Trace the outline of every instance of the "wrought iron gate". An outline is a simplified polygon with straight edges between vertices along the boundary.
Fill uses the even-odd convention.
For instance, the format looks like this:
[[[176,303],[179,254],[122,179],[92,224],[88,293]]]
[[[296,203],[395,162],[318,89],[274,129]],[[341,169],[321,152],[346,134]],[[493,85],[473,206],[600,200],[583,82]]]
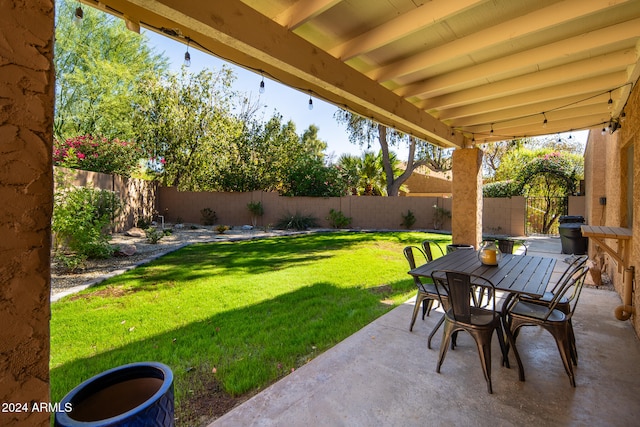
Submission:
[[[527,235],[541,234],[552,235],[559,235],[558,226],[559,226],[558,219],[561,215],[566,215],[568,210],[568,197],[526,197],[526,203],[525,222],[526,226],[525,231]]]

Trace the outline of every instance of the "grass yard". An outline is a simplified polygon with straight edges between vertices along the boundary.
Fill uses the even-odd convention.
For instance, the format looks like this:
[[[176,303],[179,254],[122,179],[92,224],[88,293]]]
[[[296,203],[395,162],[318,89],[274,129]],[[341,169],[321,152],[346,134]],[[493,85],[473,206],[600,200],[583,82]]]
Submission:
[[[170,366],[174,374],[177,425],[200,424],[216,415],[210,395],[245,396],[260,390],[304,364],[413,295],[414,287],[401,249],[408,244],[417,244],[427,238],[439,241],[444,249],[451,236],[415,232],[315,234],[248,241],[192,245],[80,293],[52,304],[51,337],[51,400],[56,402],[82,381],[110,368],[137,361],[158,361]]]

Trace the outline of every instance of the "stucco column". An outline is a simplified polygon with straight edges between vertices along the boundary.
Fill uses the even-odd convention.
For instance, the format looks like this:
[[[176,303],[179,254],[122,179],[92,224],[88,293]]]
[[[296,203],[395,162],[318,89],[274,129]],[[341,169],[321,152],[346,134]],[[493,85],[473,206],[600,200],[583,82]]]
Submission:
[[[29,405],[49,402],[49,384],[50,254],[53,175],[52,170],[52,137],[54,102],[53,40],[54,30],[54,0],[31,0],[27,2],[0,1],[0,138],[0,258],[0,403],[25,403]],[[0,426],[49,426],[50,413],[34,411],[31,405],[26,412],[16,412],[15,408],[2,406],[9,412],[0,412]]]
[[[454,244],[469,244],[478,248],[482,238],[482,176],[481,172],[482,160],[482,151],[477,148],[464,148],[454,150],[453,155],[452,210],[452,238]]]

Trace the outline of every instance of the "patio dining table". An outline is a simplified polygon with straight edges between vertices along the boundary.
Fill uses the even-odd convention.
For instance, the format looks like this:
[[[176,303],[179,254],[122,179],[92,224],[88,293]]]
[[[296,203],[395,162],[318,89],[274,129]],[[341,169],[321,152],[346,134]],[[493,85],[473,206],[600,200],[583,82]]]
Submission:
[[[550,280],[556,261],[556,259],[536,256],[504,254],[497,266],[486,266],[479,261],[477,251],[471,250],[457,250],[409,271],[410,275],[430,278],[432,272],[442,270],[457,271],[477,275],[491,281],[497,290],[512,294],[524,294],[538,299],[543,295]]]

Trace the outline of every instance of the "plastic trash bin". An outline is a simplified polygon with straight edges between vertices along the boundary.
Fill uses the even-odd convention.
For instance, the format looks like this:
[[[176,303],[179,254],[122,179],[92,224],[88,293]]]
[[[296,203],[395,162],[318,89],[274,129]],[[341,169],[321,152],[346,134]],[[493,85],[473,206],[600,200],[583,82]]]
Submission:
[[[474,250],[474,248],[472,245],[464,244],[449,244],[451,245],[447,245],[447,253],[450,253],[457,250]]]
[[[582,235],[581,226],[584,222],[584,217],[580,216],[561,216],[559,219],[559,232],[561,241],[562,251],[563,254],[569,254],[582,255],[587,253],[588,247],[588,239]]]

